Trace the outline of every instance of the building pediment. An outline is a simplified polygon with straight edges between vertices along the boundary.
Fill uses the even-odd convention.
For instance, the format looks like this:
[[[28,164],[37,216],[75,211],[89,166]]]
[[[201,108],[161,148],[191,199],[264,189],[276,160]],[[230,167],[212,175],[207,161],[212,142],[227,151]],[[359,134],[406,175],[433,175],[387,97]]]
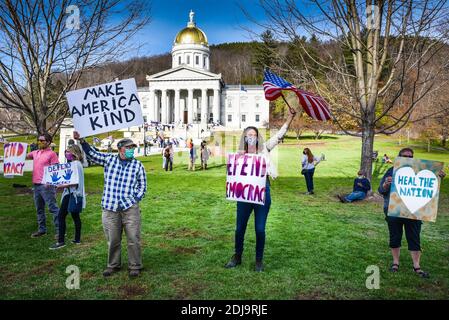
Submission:
[[[147,81],[160,81],[181,80],[222,80],[221,74],[217,74],[202,70],[196,69],[183,65],[178,67],[166,70],[152,75],[148,75],[146,78]]]

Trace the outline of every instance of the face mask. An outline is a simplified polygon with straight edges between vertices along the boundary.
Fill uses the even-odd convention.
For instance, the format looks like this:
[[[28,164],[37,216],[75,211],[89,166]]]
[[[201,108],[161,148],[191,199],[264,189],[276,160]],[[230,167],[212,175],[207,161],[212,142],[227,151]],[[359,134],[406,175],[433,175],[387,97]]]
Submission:
[[[67,153],[66,151],[65,156],[68,161],[73,161],[74,159],[74,157],[72,153],[68,152]]]
[[[125,151],[125,155],[126,159],[132,159],[134,156],[134,149],[126,149]]]
[[[258,140],[256,136],[245,136],[245,140],[249,146],[254,146],[256,145]]]

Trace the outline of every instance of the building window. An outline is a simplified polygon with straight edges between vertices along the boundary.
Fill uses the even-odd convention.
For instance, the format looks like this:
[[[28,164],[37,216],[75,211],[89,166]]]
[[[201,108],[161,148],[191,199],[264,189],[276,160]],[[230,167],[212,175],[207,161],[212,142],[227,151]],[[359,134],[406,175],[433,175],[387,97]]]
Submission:
[[[232,108],[232,104],[229,100],[228,104],[228,108]]]
[[[143,116],[144,122],[147,123],[147,116]]]
[[[232,114],[228,114],[228,120],[226,121],[231,122],[232,122]]]
[[[182,61],[182,59],[180,55],[178,58],[178,64],[181,65]]]
[[[256,103],[256,108],[259,108],[259,103]]]
[[[196,56],[195,59],[195,64],[198,65],[199,65],[199,56]]]
[[[243,114],[242,117],[242,122],[246,122],[246,115]]]
[[[187,63],[189,66],[190,62],[190,57],[188,54],[187,59]]]
[[[204,55],[203,60],[203,67],[206,68],[207,67],[206,62],[206,58]]]
[[[255,122],[260,122],[260,115],[256,114],[255,117]]]

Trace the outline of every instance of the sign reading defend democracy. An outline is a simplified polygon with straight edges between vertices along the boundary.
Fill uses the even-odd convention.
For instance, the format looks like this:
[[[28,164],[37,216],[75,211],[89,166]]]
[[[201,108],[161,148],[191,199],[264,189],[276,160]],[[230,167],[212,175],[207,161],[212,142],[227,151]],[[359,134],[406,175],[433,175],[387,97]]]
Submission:
[[[3,165],[4,175],[6,177],[19,176],[23,176],[23,174],[25,163],[27,147],[26,143],[13,142],[9,142],[4,144],[4,161]]]
[[[72,167],[71,163],[65,163],[61,164],[57,164],[49,166],[44,167],[44,176],[43,183],[49,185],[61,186],[78,184],[79,180],[78,173],[77,169]]]
[[[388,216],[435,222],[437,214],[440,184],[440,179],[438,176],[438,172],[443,169],[445,163],[426,160],[422,160],[410,158],[399,157],[395,159],[394,167],[393,180],[391,188],[390,199],[388,211]]]
[[[227,170],[226,193],[227,200],[229,200],[253,203],[263,205],[265,202],[265,193],[267,174],[267,161],[263,155],[255,154],[239,154],[228,154],[227,159]]]
[[[139,126],[144,123],[137,91],[136,84],[134,79],[123,80],[68,92],[67,97],[70,112],[72,116],[75,129],[79,132],[81,137],[112,131],[133,126]]]

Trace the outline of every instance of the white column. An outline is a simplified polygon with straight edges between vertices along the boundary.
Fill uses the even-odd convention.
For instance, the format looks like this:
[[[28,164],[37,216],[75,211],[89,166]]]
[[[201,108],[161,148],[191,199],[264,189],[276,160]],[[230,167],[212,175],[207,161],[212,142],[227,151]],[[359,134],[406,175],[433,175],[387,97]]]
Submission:
[[[159,116],[160,104],[160,96],[159,92],[155,93],[155,100],[154,104],[155,106],[154,113],[154,117],[155,121],[159,122],[160,120]]]
[[[148,121],[155,121],[155,119],[154,117],[156,113],[155,110],[157,107],[155,103],[155,92],[154,90],[150,90],[149,98],[148,102],[149,106],[149,112],[148,110],[149,117]]]
[[[216,122],[216,121],[220,121],[220,91],[217,89],[214,90],[213,107],[213,121]]]
[[[193,89],[189,89],[188,92],[188,97],[187,101],[188,105],[188,124],[194,123],[193,122]]]
[[[180,89],[175,89],[174,108],[174,113],[175,117],[174,121],[177,126],[180,119]]]
[[[201,122],[202,126],[206,126],[207,124],[208,114],[207,95],[207,89],[202,89],[201,104]]]
[[[163,124],[167,123],[167,90],[162,90],[161,103],[161,121]]]

